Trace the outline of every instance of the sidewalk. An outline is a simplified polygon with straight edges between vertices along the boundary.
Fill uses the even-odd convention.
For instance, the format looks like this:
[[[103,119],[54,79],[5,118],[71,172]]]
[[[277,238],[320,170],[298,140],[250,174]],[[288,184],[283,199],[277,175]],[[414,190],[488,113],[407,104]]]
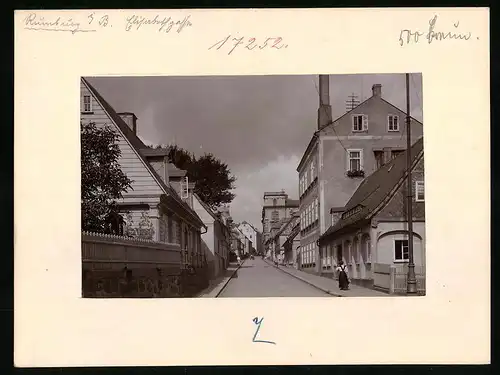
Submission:
[[[315,275],[304,272],[291,267],[275,266],[271,261],[264,260],[269,264],[277,268],[281,271],[287,273],[292,276],[325,292],[333,296],[342,297],[387,297],[389,294],[375,290],[351,284],[349,286],[349,290],[340,290],[338,286],[338,281],[333,279]]]
[[[216,298],[222,291],[236,272],[241,266],[236,262],[234,262],[229,264],[228,268],[224,272],[224,274],[215,279],[211,280],[208,287],[197,295],[196,294],[195,298]],[[243,260],[242,265],[245,264]]]

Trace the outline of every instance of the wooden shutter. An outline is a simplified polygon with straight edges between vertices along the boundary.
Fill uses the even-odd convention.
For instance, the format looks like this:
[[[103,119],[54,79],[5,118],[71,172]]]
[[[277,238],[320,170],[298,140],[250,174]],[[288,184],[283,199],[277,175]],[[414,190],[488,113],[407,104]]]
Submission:
[[[362,129],[364,130],[368,130],[368,117],[367,115],[363,115],[362,118]]]

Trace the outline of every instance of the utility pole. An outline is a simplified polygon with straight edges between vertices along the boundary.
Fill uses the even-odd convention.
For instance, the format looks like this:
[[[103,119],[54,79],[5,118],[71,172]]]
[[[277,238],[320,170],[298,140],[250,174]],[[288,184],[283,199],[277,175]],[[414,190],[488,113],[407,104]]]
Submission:
[[[412,207],[413,202],[412,191],[412,178],[411,167],[412,163],[411,146],[411,129],[410,124],[411,120],[410,113],[410,101],[409,78],[409,73],[406,73],[406,90],[407,112],[406,120],[407,132],[407,211],[408,233],[408,241],[409,259],[407,279],[407,294],[412,295],[417,293],[416,283],[415,268],[413,250],[413,230]]]

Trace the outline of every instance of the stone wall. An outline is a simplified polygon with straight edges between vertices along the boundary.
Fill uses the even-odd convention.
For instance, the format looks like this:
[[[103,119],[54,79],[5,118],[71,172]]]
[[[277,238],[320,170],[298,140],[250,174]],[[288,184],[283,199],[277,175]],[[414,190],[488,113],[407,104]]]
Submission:
[[[183,270],[176,274],[173,274],[168,270],[153,268],[149,269],[119,270],[83,270],[82,279],[83,298],[162,298],[193,297],[208,287],[209,280],[207,267],[203,268]]]

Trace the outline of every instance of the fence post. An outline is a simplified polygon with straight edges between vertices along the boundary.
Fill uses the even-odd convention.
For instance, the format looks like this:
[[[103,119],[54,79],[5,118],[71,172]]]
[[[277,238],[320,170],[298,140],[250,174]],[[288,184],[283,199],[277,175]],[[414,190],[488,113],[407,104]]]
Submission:
[[[389,290],[389,294],[394,294],[395,289],[396,275],[396,269],[394,265],[391,265],[390,268],[390,275]]]

